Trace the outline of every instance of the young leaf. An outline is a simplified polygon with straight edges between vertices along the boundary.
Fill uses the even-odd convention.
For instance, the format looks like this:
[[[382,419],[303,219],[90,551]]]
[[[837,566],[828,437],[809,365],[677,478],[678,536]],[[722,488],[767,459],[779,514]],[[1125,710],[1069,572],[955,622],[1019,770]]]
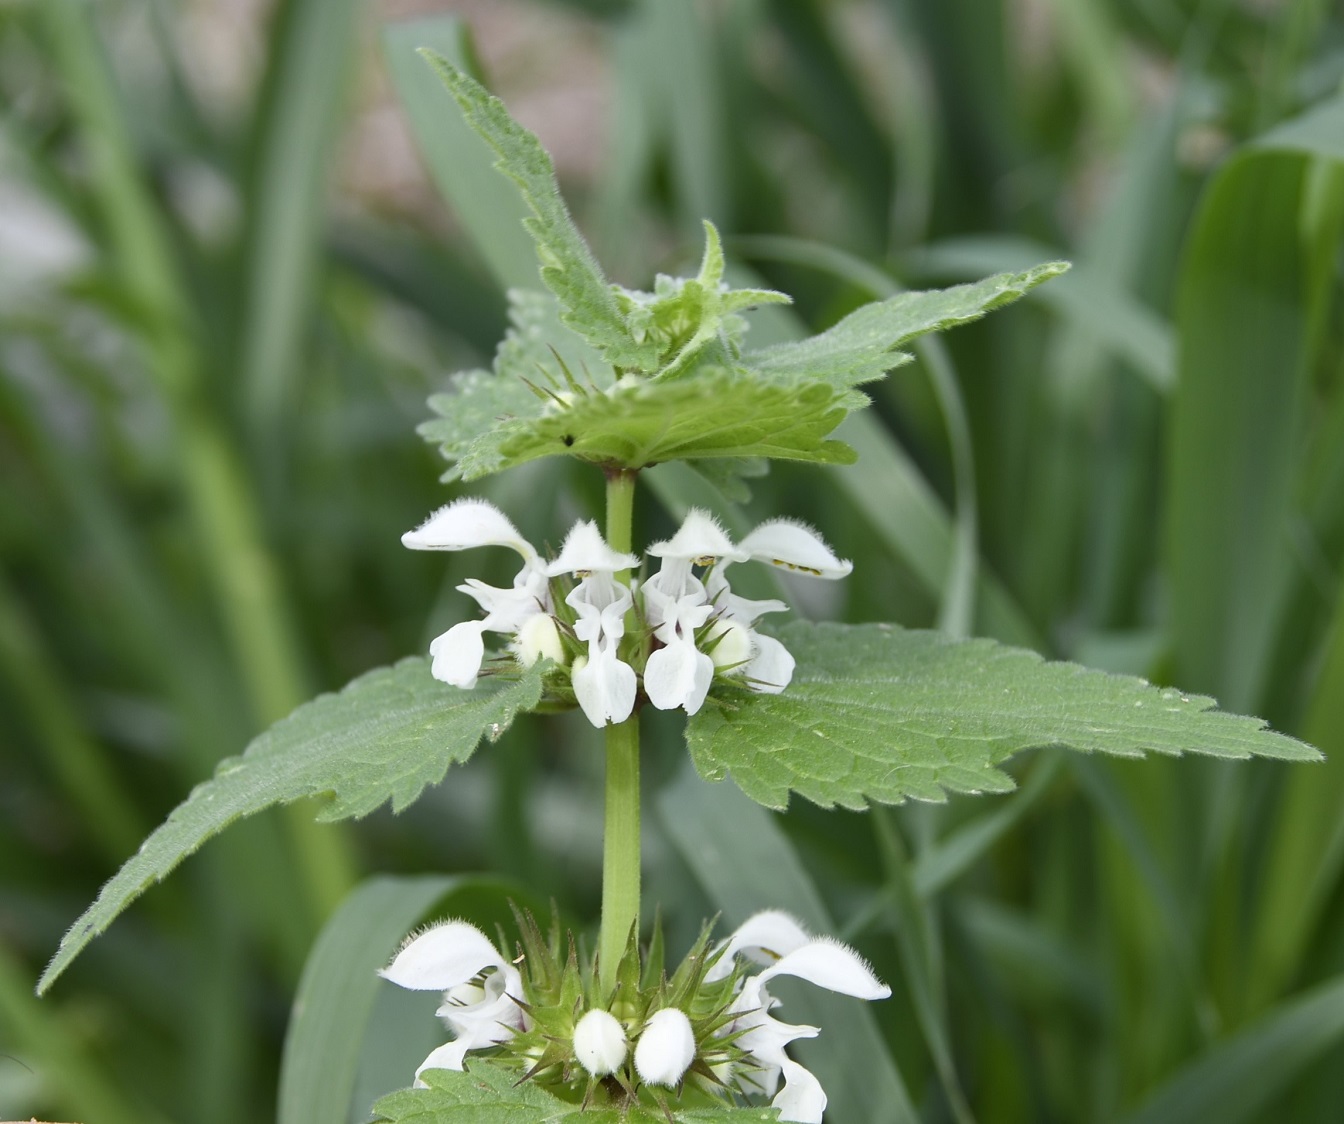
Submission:
[[[946,792],[1010,791],[1014,782],[995,766],[1022,749],[1052,745],[1137,758],[1148,751],[1176,755],[1189,752],[1231,758],[1261,756],[1303,761],[1321,758],[1313,747],[1267,729],[1261,720],[1212,710],[1215,700],[1155,687],[1140,679],[1097,672],[1075,664],[1045,661],[1036,653],[983,640],[958,641],[936,632],[908,631],[885,623],[853,626],[797,622],[777,634],[798,662],[791,684],[778,696],[739,690],[690,719],[686,737],[696,768],[710,781],[729,774],[747,795],[768,807],[785,808],[791,790],[824,807],[863,808],[868,800],[898,804],[910,798],[942,802]]]
[[[918,337],[975,320],[995,309],[1018,299],[1034,287],[1068,270],[1068,262],[1049,262],[1020,273],[1002,273],[974,283],[943,290],[912,291],[863,306],[825,332],[804,341],[781,344],[742,355],[742,362],[758,375],[781,382],[822,381],[842,390],[881,378],[888,371],[911,360],[911,355],[896,350]],[[851,409],[867,403],[861,395],[850,395]]]
[[[656,349],[651,343],[637,343],[628,328],[613,291],[581,233],[576,228],[558,189],[552,160],[535,135],[514,121],[501,101],[437,53],[421,51],[459,104],[467,121],[500,156],[497,168],[516,183],[533,214],[525,221],[537,247],[543,281],[559,300],[564,322],[591,343],[613,367],[646,369],[655,361]]]
[[[331,795],[332,800],[317,817],[325,821],[366,815],[388,800],[398,812],[415,800],[426,786],[440,781],[449,765],[469,759],[483,736],[495,741],[518,713],[533,709],[540,700],[543,664],[535,665],[516,680],[486,680],[473,691],[461,691],[432,679],[425,659],[416,657],[362,676],[338,693],[323,695],[300,707],[252,741],[242,756],[222,761],[213,778],[197,786],[103,888],[98,897],[67,933],[37,987],[43,993],[82,949],[151,884],[162,879],[207,840],[237,820],[271,806],[311,796]]]
[[[573,1116],[575,1124],[661,1124],[681,1122],[723,1121],[727,1124],[767,1124],[778,1119],[776,1110],[769,1108],[698,1107],[690,1109],[671,1109],[668,1115],[655,1106],[590,1107],[585,1111],[580,1104],[560,1100],[533,1082],[519,1082],[516,1071],[487,1063],[474,1063],[468,1072],[430,1070],[421,1075],[428,1088],[403,1090],[383,1098],[374,1105],[377,1121],[393,1124],[546,1124]]]

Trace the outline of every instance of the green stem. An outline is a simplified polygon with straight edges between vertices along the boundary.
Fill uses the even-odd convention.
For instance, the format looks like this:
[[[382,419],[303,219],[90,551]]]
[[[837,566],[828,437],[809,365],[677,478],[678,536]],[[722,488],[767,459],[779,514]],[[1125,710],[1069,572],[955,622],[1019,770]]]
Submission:
[[[639,731],[637,714],[632,714],[625,722],[605,728],[606,764],[602,908],[598,958],[601,987],[607,993],[615,986],[617,971],[632,930],[638,930],[640,909],[640,822]],[[607,540],[614,550],[625,553],[631,551],[633,502],[637,472],[623,471],[608,475],[607,492]],[[618,573],[617,580],[628,581],[629,572]]]

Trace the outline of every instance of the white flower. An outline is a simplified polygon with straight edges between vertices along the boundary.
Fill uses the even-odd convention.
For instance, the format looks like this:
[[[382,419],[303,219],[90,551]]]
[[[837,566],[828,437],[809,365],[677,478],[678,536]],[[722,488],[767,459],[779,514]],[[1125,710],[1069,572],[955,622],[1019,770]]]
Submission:
[[[603,1077],[616,1072],[624,1064],[628,1051],[627,1041],[624,1027],[612,1014],[598,1007],[588,1011],[574,1027],[573,1046],[576,1058],[588,1073],[596,1077]]]
[[[707,981],[726,978],[738,956],[765,966],[761,972],[746,976],[730,1010],[737,1016],[720,1034],[736,1034],[735,1043],[747,1056],[748,1065],[734,1076],[739,1088],[771,1097],[771,1106],[780,1110],[780,1120],[809,1124],[821,1124],[827,1098],[815,1076],[784,1053],[788,1043],[800,1038],[817,1036],[819,1028],[782,1023],[769,1013],[779,1004],[768,994],[767,985],[775,976],[790,975],[842,994],[869,1001],[888,997],[891,989],[878,980],[861,957],[846,945],[828,938],[811,938],[793,917],[778,911],[767,911],[749,918],[722,946],[719,958],[706,974]]]
[[[701,709],[716,671],[741,677],[752,690],[777,694],[790,683],[796,661],[778,640],[755,630],[760,616],[788,609],[780,600],[752,600],[733,594],[725,573],[729,565],[753,559],[814,577],[836,579],[849,574],[853,565],[836,557],[819,535],[803,524],[787,520],[772,520],[758,526],[737,547],[708,513],[692,508],[674,538],[648,547],[648,555],[662,559],[661,569],[640,588],[645,616],[662,646],[649,656],[644,672],[644,689],[652,704],[661,709],[683,708],[691,715]],[[693,573],[696,565],[709,568],[703,581]],[[698,644],[695,633],[703,629]]]
[[[455,1036],[452,1041],[432,1051],[416,1070],[416,1086],[424,1087],[419,1074],[428,1069],[462,1070],[466,1052],[498,1045],[527,1027],[522,1003],[523,993],[520,973],[477,928],[463,921],[448,921],[432,927],[407,943],[380,976],[411,990],[442,990],[444,1002],[437,1012]]]
[[[505,546],[521,554],[524,564],[513,580],[512,588],[500,589],[471,578],[457,589],[475,599],[486,614],[483,620],[458,623],[430,644],[433,677],[467,690],[475,686],[484,657],[483,633],[488,631],[517,635],[515,649],[521,662],[529,666],[542,656],[559,658],[564,655],[551,618],[551,602],[545,566],[536,551],[495,506],[483,500],[461,499],[434,512],[422,526],[402,536],[402,543],[411,549],[456,551],[485,546]]]
[[[708,621],[715,610],[704,584],[692,574],[693,565],[712,565],[720,560],[743,561],[750,556],[737,550],[717,523],[703,511],[691,509],[673,539],[651,545],[646,554],[663,559],[659,572],[641,586],[646,618],[663,646],[650,655],[644,671],[644,689],[652,705],[663,710],[683,707],[688,714],[695,714],[703,704],[715,672],[716,660],[696,647],[695,632]]]
[[[625,632],[625,613],[634,605],[630,588],[614,578],[615,573],[639,565],[637,557],[613,551],[602,537],[594,522],[578,522],[570,531],[557,558],[544,571],[550,577],[569,572],[581,579],[565,600],[579,614],[574,626],[575,637],[588,644],[587,660],[576,660],[571,672],[572,685],[581,708],[594,726],[623,722],[633,710],[637,687],[634,669],[618,658],[618,645]]]
[[[680,1083],[695,1057],[696,1045],[692,1026],[686,1014],[678,1008],[670,1007],[655,1012],[648,1020],[636,1046],[635,1055],[635,1068],[640,1078],[645,1084],[672,1087]]]

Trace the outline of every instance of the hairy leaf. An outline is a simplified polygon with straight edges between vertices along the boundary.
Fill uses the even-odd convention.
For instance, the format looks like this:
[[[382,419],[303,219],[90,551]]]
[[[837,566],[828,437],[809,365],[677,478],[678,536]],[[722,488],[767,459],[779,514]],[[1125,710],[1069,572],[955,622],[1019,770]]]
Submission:
[[[719,780],[729,773],[746,794],[768,807],[784,808],[791,790],[822,806],[864,807],[867,801],[944,800],[946,792],[1008,791],[1015,786],[996,766],[1020,750],[1051,745],[1135,757],[1151,752],[1177,755],[1189,752],[1231,758],[1264,757],[1315,761],[1321,756],[1308,745],[1265,728],[1262,720],[1215,711],[1213,699],[1155,687],[1140,679],[1094,671],[1075,664],[1046,661],[1033,652],[982,640],[958,641],[936,632],[908,631],[885,623],[853,626],[797,622],[777,634],[798,662],[792,683],[781,695],[769,695],[740,690],[701,711],[687,725],[687,740],[696,767],[706,779]]]
[[[49,987],[81,950],[151,884],[162,879],[207,840],[237,820],[272,806],[312,796],[329,795],[332,799],[317,818],[327,821],[365,815],[389,800],[395,812],[404,809],[428,786],[441,780],[449,765],[469,759],[483,736],[495,741],[518,713],[535,707],[541,697],[542,663],[512,681],[486,680],[474,691],[460,691],[431,678],[426,659],[416,657],[360,677],[338,693],[318,696],[253,740],[243,755],[222,762],[213,778],[197,786],[103,888],[97,899],[66,934],[39,984],[39,993]]]
[[[516,1071],[478,1061],[466,1072],[431,1070],[421,1075],[429,1088],[403,1090],[383,1098],[374,1106],[377,1120],[397,1124],[545,1124],[571,1117],[583,1124],[656,1124],[670,1120],[674,1122],[724,1121],[730,1124],[765,1124],[778,1118],[774,1108],[714,1108],[672,1109],[669,1116],[655,1106],[613,1107],[591,1107],[584,1112],[581,1105],[561,1100],[532,1082],[518,1083]]]
[[[1067,262],[1049,262],[1019,273],[1002,273],[974,283],[941,290],[906,292],[859,308],[825,332],[804,341],[781,344],[742,355],[742,362],[759,375],[782,382],[823,381],[843,390],[881,378],[888,371],[911,360],[912,356],[897,349],[920,336],[976,320],[994,309],[1017,300],[1029,290],[1069,269]],[[859,395],[849,396],[860,405],[867,401]]]
[[[656,362],[656,348],[651,342],[637,343],[629,330],[614,293],[581,233],[576,228],[558,189],[552,160],[535,136],[512,119],[503,103],[441,56],[429,50],[422,52],[459,104],[467,121],[500,156],[497,168],[515,182],[533,214],[526,221],[541,260],[541,278],[561,303],[563,321],[586,339],[614,366],[648,369]]]

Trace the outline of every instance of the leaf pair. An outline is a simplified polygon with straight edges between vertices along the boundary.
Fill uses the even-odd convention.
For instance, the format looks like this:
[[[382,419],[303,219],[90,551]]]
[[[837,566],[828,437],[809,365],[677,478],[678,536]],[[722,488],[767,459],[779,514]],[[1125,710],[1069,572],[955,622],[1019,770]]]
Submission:
[[[849,412],[869,403],[857,388],[912,358],[898,349],[919,336],[979,318],[1068,268],[1059,261],[943,291],[907,293],[865,306],[813,339],[744,352],[742,310],[790,298],[766,289],[729,290],[723,283],[725,261],[717,230],[706,222],[706,247],[700,270],[694,278],[659,277],[652,294],[610,285],[560,197],[551,159],[535,136],[512,119],[500,101],[437,54],[424,52],[471,124],[499,155],[498,168],[517,184],[532,214],[526,221],[541,261],[541,276],[552,295],[513,293],[513,326],[490,370],[457,375],[452,392],[430,399],[437,417],[419,428],[452,465],[445,478],[471,480],[546,455],[568,455],[608,467],[636,469],[673,459],[760,457],[831,463],[853,462],[853,450],[827,437]]]
[[[1231,758],[1258,756],[1304,761],[1321,756],[1306,744],[1267,729],[1261,720],[1216,711],[1213,700],[1041,657],[987,640],[957,641],[938,633],[883,626],[796,623],[779,632],[797,659],[793,682],[780,696],[739,691],[698,713],[687,726],[688,746],[698,771],[709,780],[731,776],[745,793],[768,807],[783,808],[793,791],[823,806],[864,807],[868,801],[943,800],[946,792],[1004,792],[1014,784],[998,766],[1024,748],[1051,745],[1122,755],[1198,753]],[[358,678],[339,693],[319,696],[255,739],[242,756],[222,763],[213,779],[198,786],[119,871],[68,933],[38,986],[45,991],[83,947],[147,888],[230,823],[267,807],[321,794],[333,797],[318,818],[329,820],[366,815],[387,801],[398,812],[475,751],[482,739],[497,740],[517,714],[536,708],[542,696],[542,664],[513,680],[491,679],[466,692],[431,679],[426,661],[415,657]]]

